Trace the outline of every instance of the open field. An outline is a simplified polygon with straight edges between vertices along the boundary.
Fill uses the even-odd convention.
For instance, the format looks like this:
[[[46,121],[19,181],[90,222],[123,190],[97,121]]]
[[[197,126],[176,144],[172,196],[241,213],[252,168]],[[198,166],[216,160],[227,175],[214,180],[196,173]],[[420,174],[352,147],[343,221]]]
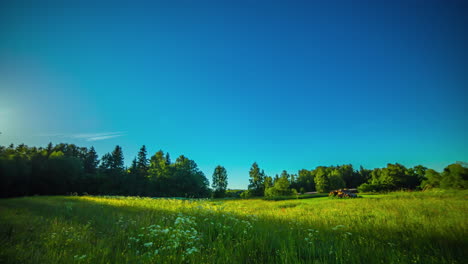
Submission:
[[[394,193],[383,195],[366,195],[358,199],[330,199],[326,197],[283,201],[247,200],[190,200],[114,197],[70,196],[13,198],[0,200],[0,263],[465,263],[468,250],[468,191],[454,192]]]

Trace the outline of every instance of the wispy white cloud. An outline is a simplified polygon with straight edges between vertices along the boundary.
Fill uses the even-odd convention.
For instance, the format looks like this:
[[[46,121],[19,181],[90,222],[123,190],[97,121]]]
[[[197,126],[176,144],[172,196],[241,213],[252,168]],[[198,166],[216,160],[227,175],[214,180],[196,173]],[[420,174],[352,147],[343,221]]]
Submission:
[[[100,136],[92,137],[85,139],[88,141],[96,141],[108,139],[113,138],[124,136],[126,134],[116,134],[114,135],[110,135]]]
[[[96,141],[109,139],[124,136],[126,135],[126,132],[105,132],[103,133],[89,133],[69,134],[58,133],[42,134],[37,136],[51,137],[68,138],[76,139],[80,139],[88,141]]]

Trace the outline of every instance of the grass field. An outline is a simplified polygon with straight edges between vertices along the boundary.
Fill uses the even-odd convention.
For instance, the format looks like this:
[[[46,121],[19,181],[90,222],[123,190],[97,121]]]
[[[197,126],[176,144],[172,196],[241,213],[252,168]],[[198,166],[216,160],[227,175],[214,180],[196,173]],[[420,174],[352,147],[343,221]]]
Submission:
[[[326,197],[280,201],[250,200],[190,200],[87,196],[77,197],[31,197],[0,200],[0,263],[7,263],[466,263],[468,248],[468,191],[454,192],[393,193],[385,195],[369,195],[356,199],[330,199]]]

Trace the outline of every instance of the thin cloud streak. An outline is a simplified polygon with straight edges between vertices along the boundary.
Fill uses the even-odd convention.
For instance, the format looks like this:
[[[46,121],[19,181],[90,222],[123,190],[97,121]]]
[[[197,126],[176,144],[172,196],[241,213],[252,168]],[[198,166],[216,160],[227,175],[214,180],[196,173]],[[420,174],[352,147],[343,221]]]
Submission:
[[[118,135],[113,135],[101,136],[88,138],[85,140],[90,141],[95,141],[104,140],[108,139],[113,138],[124,136],[124,134],[116,134]]]
[[[77,139],[81,139],[87,141],[96,141],[109,139],[124,136],[126,135],[126,132],[105,132],[101,133],[89,133],[69,134],[58,133],[48,134],[42,134],[38,136],[50,137],[67,138]]]
[[[90,139],[91,138],[101,137],[117,135],[122,135],[125,133],[123,132],[106,132],[104,133],[89,133],[75,134],[71,135],[71,137],[76,138]]]

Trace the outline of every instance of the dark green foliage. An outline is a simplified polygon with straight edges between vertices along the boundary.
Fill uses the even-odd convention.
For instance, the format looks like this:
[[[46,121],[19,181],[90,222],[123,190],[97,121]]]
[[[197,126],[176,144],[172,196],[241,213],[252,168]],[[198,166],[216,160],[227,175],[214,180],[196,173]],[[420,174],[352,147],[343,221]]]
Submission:
[[[241,194],[240,192],[240,197],[246,199],[246,198],[250,198],[253,197],[252,192],[251,190],[247,190],[243,191]]]
[[[419,185],[418,178],[414,171],[415,170],[407,170],[403,165],[399,164],[387,164],[387,168],[378,169],[374,169],[371,174],[371,178],[368,183],[375,187],[376,191],[391,191],[401,189],[412,189]]]
[[[147,195],[156,196],[168,196],[191,197],[206,197],[210,195],[209,184],[207,179],[203,173],[198,168],[196,163],[182,155],[177,158],[176,162],[172,164],[168,164],[167,155],[165,156],[163,151],[159,151],[150,158],[150,163],[148,171],[148,176]]]
[[[273,187],[267,188],[265,191],[265,197],[284,196],[293,194],[292,190],[290,188],[290,183],[288,180],[287,175],[283,174],[275,183]]]
[[[448,188],[461,189],[466,189],[468,186],[468,168],[464,167],[460,164],[451,164],[445,168],[442,174],[442,177],[440,185],[441,188],[445,188],[450,189]]]
[[[384,192],[402,189],[416,189],[421,188],[425,189],[432,188],[455,189],[466,189],[468,186],[468,169],[461,164],[457,163],[446,167],[442,173],[433,170],[420,165],[408,169],[400,164],[388,164],[386,168],[375,168],[370,174],[369,180],[358,188],[359,192]]]
[[[269,176],[266,176],[264,180],[264,182],[265,190],[271,187],[273,187],[273,178]]]
[[[129,169],[125,168],[122,148],[117,145],[111,153],[104,154],[99,162],[98,156],[94,148],[79,147],[73,144],[62,144],[54,145],[50,142],[45,148],[29,147],[23,144],[16,146],[0,146],[0,197],[35,195],[56,195],[74,193],[122,195],[200,197],[209,197],[210,193],[208,180],[198,168],[197,164],[183,155],[177,158],[176,162],[172,163],[169,154],[159,150],[148,160],[146,147],[142,146]],[[322,192],[342,188],[358,188],[360,192],[384,192],[405,189],[431,188],[464,189],[468,188],[468,169],[465,163],[459,162],[448,166],[440,173],[419,165],[412,168],[407,168],[400,164],[388,164],[386,168],[365,169],[361,166],[359,171],[353,169],[352,165],[330,166],[320,166],[312,170],[301,169],[297,175],[282,171],[281,176],[267,177],[255,162],[248,173],[250,177],[248,190],[239,195],[243,198],[265,196],[290,195],[295,189],[302,193],[315,191]],[[227,176],[224,167],[216,168],[213,178],[214,197],[223,197],[227,186]]]
[[[282,178],[289,179],[290,184],[289,188],[297,190],[303,193],[316,191],[320,193],[326,192],[343,188],[353,189],[359,187],[359,192],[385,192],[406,189],[410,190],[435,187],[440,188],[453,188],[462,189],[467,188],[468,173],[466,171],[466,163],[458,162],[447,167],[442,174],[436,172],[421,165],[418,165],[412,168],[407,168],[400,164],[389,164],[384,168],[376,168],[371,171],[360,166],[359,170],[354,170],[352,164],[347,164],[339,166],[319,166],[312,170],[303,169],[298,172],[297,176],[289,174],[285,171],[281,172],[281,177],[277,175],[274,179],[273,183],[277,182]],[[267,177],[265,179],[265,195],[270,197],[275,195],[274,183],[273,185]]]
[[[457,164],[452,164],[446,167],[442,173],[439,173],[431,169],[426,170],[425,179],[420,186],[425,189],[430,188],[458,189],[464,189],[468,188],[468,169],[461,164],[455,163]]]
[[[334,190],[344,188],[346,187],[346,184],[342,177],[339,175],[330,175],[328,178],[329,185],[329,189],[332,190]]]
[[[51,143],[45,148],[29,147],[23,144],[16,146],[0,147],[0,197],[24,196],[29,195],[61,195],[73,193],[81,193],[115,195],[175,196],[194,197],[207,197],[211,194],[208,185],[208,180],[198,168],[195,162],[183,156],[179,157],[176,163],[171,164],[169,154],[164,155],[163,151],[157,152],[148,165],[145,145],[141,148],[137,158],[133,161],[130,168],[125,169],[122,148],[118,146],[110,153],[104,154],[99,164],[98,156],[94,148],[81,148],[71,144],[59,144],[55,146]]]
[[[383,186],[378,184],[364,183],[358,187],[358,192],[362,193],[375,192],[381,192],[386,191],[385,187]]]
[[[145,176],[148,170],[149,161],[147,157],[146,145],[143,145],[138,153],[136,163],[136,167],[138,171],[138,173]]]
[[[265,187],[264,185],[264,181],[265,175],[263,171],[259,171],[261,170],[256,162],[254,162],[249,172],[250,180],[249,178],[250,185],[249,183],[248,190],[250,191],[250,195],[255,196],[263,196],[264,194]]]
[[[213,196],[214,197],[224,197],[226,192],[228,182],[227,181],[227,172],[225,168],[219,165],[215,168],[212,178]]]
[[[225,197],[228,198],[240,198],[243,191],[244,190],[234,189],[235,190],[228,189],[227,191],[226,189]]]
[[[422,181],[421,186],[423,189],[430,188],[436,188],[440,187],[441,175],[436,171],[432,169],[428,169],[425,173],[425,179]]]
[[[326,171],[326,167],[318,167],[316,170],[314,181],[315,181],[316,191],[320,193],[328,192],[330,189],[329,182]]]
[[[85,159],[83,160],[84,172],[90,174],[94,174],[97,172],[97,168],[99,163],[98,156],[94,148],[95,147],[91,147],[89,151],[85,154]]]
[[[304,169],[303,169],[298,172],[297,185],[298,185],[300,190],[301,190],[301,193],[315,191],[315,186],[314,175],[311,171]]]
[[[116,171],[120,172],[124,170],[124,159],[122,149],[121,147],[117,145],[111,154],[110,167],[110,169],[116,170]]]

